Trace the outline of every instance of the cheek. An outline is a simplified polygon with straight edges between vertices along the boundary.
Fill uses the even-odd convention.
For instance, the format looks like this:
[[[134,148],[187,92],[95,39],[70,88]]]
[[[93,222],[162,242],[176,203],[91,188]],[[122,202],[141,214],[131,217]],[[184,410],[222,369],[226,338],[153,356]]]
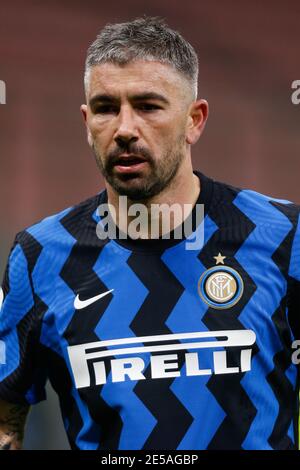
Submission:
[[[90,129],[92,134],[96,134],[101,133],[108,129],[112,127],[113,121],[112,116],[102,116],[99,114],[93,114],[90,110],[87,115],[87,123]]]
[[[166,126],[162,128],[159,130],[162,141],[166,143],[164,144],[169,148],[176,145],[184,140],[185,140],[185,129],[182,123],[177,123],[179,122],[174,120]]]
[[[160,124],[160,128],[163,134],[169,136],[170,138],[171,139],[176,140],[177,135],[183,135],[181,134],[185,132],[186,122],[186,118],[183,114],[182,112],[177,112],[175,111],[167,117],[169,118]]]
[[[113,132],[112,127],[109,122],[106,121],[106,122],[98,120],[94,118],[94,119],[91,120],[89,127],[91,135],[94,141],[97,142],[98,147],[103,148],[109,147],[112,144],[113,140]]]
[[[152,137],[153,143],[160,145],[164,142],[168,142],[173,141],[178,131],[175,119],[169,120],[159,120],[153,123],[149,127],[149,132]],[[147,136],[147,125],[144,132]]]
[[[92,134],[94,136],[102,135],[108,127],[107,123],[104,122],[94,117],[89,121],[89,127]]]

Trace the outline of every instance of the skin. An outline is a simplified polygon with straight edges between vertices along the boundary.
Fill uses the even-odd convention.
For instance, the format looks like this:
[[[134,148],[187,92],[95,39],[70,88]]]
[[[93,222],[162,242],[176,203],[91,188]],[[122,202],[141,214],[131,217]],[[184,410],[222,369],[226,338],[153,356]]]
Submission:
[[[121,66],[111,63],[104,63],[90,68],[86,93],[87,104],[81,105],[81,111],[86,125],[88,142],[94,151],[97,163],[104,177],[108,196],[108,202],[114,206],[117,216],[117,222],[120,227],[119,208],[119,195],[128,195],[128,207],[137,202],[144,203],[149,210],[151,204],[187,204],[194,205],[199,195],[200,188],[199,179],[193,172],[191,157],[191,146],[197,142],[204,129],[208,115],[208,103],[203,99],[194,100],[190,84],[186,78],[169,65],[159,62],[138,60]],[[146,163],[138,171],[122,174],[113,163],[124,152],[146,157]],[[171,229],[183,222],[182,217],[172,220]],[[128,224],[132,218],[125,214],[120,218]],[[158,97],[145,97],[150,93],[156,93]],[[100,94],[102,99],[96,99]]]
[[[12,404],[4,401],[0,400],[0,450],[20,450],[22,446],[24,431],[25,424],[27,415],[29,410],[28,406]]]

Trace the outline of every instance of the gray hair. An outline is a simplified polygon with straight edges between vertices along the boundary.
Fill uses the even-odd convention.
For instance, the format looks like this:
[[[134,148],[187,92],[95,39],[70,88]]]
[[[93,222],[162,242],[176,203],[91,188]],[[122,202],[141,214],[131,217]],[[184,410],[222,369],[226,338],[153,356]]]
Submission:
[[[86,91],[88,89],[89,75],[90,68],[96,65],[108,62],[120,65],[124,65],[136,60],[158,61],[170,65],[177,71],[187,79],[191,87],[194,99],[197,99],[198,79],[198,59],[195,51],[191,44],[182,37],[180,33],[169,28],[161,17],[149,17],[145,16],[126,23],[111,24],[107,24],[98,35],[96,39],[88,48],[85,66],[84,82]]]

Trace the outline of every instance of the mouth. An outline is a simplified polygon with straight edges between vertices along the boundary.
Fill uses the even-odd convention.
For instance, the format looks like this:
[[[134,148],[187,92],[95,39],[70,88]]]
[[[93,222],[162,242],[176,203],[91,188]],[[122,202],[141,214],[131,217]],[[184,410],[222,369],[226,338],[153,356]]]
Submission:
[[[137,171],[141,169],[145,166],[147,165],[147,163],[146,159],[138,155],[130,154],[123,154],[118,157],[114,164],[114,166],[119,172],[128,173],[133,171]]]

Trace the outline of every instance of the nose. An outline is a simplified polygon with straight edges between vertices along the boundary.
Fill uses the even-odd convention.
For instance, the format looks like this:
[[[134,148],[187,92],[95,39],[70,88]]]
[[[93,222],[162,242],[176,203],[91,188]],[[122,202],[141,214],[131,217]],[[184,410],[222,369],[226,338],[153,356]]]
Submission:
[[[118,116],[117,127],[114,138],[116,142],[120,145],[127,145],[132,142],[138,141],[138,133],[135,120],[133,111],[130,107],[124,106],[120,111]]]

